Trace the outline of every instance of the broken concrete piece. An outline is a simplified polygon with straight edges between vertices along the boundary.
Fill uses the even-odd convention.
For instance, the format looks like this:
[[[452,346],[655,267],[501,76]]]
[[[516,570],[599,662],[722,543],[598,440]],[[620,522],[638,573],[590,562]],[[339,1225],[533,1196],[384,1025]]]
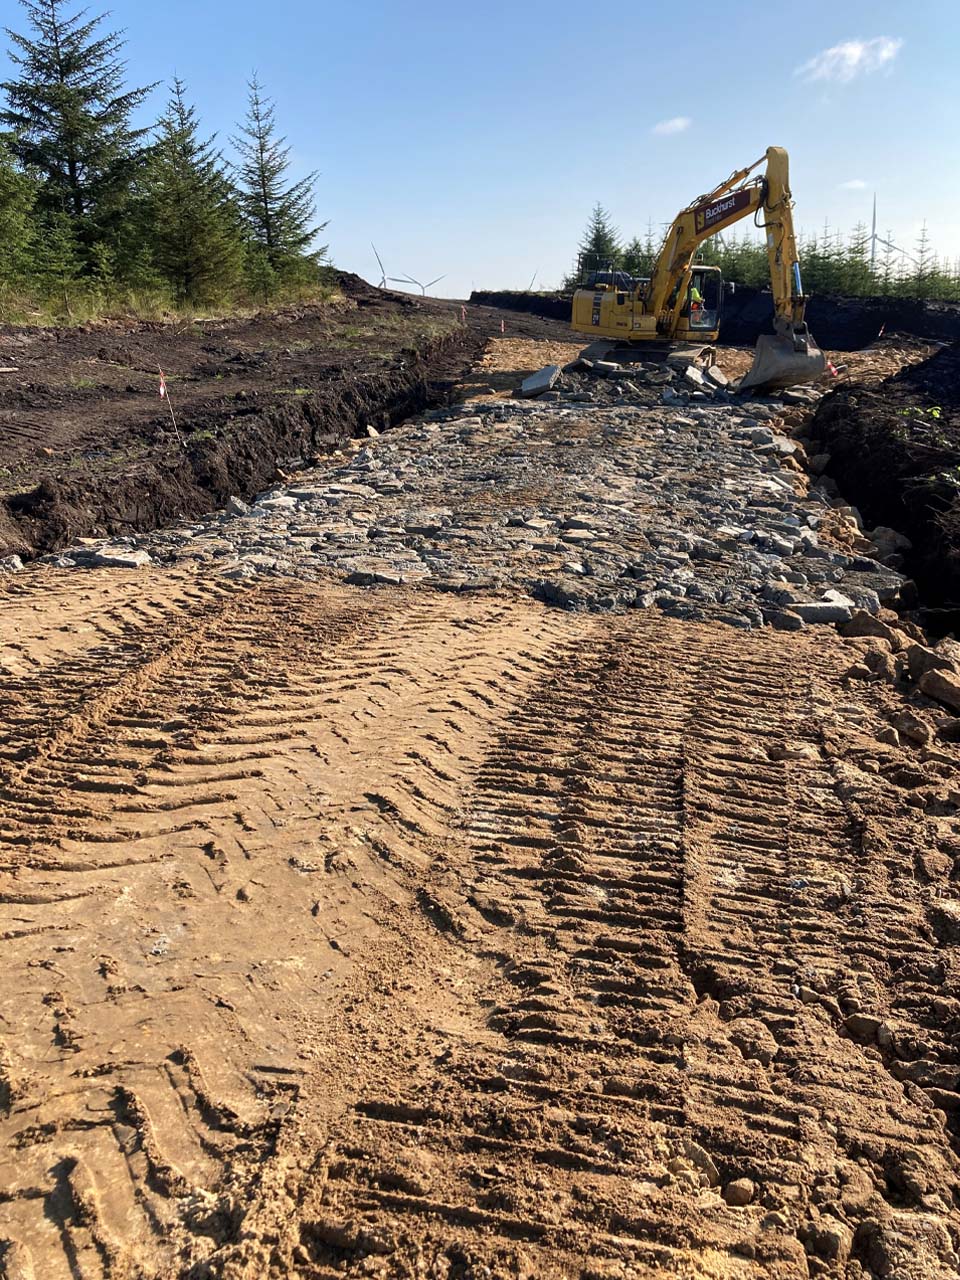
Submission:
[[[544,367],[536,373],[531,375],[522,382],[520,389],[520,396],[524,398],[534,398],[552,389],[560,375],[561,371],[558,365],[551,364]]]

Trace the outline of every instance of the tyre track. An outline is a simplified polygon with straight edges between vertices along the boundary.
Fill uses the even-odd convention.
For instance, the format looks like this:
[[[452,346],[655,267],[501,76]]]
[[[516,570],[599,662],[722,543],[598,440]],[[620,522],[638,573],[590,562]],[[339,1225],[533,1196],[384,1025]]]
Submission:
[[[956,1272],[958,1162],[950,1147],[953,966],[933,848],[956,839],[944,784],[904,806],[902,781],[920,768],[949,770],[942,751],[911,762],[900,748],[873,769],[889,692],[839,684],[849,656],[839,639],[737,634],[646,617],[572,617],[525,603],[325,590],[285,582],[210,594],[150,573],[140,594],[113,588],[103,622],[65,633],[38,620],[28,591],[9,614],[29,640],[31,661],[4,682],[9,749],[0,763],[0,946],[8,982],[0,1000],[5,1047],[0,1064],[0,1233],[10,1274],[74,1277],[457,1276],[656,1277],[948,1277]],[[895,1052],[852,1034],[850,1015],[875,1012],[895,1024]],[[94,618],[93,601],[66,601],[72,619]],[[725,1203],[743,1178],[753,1185],[748,1205]]]
[[[824,741],[823,707],[834,706],[842,653],[765,636],[730,642],[705,627],[676,632],[631,621],[607,626],[588,651],[569,646],[507,726],[480,769],[464,829],[470,846],[455,887],[443,857],[430,874],[447,885],[448,918],[460,912],[496,959],[499,973],[477,995],[485,1017],[454,1039],[421,1022],[378,1066],[379,1086],[360,1094],[298,1196],[300,1227],[273,1261],[309,1267],[309,1274],[603,1276],[672,1274],[794,1276],[848,1274],[847,1267],[907,1257],[917,1277],[952,1275],[955,1164],[938,1123],[891,1081],[878,1055],[865,1057],[829,1006],[800,993],[814,971],[836,984],[852,959],[843,917],[822,907],[857,864],[860,836],[843,803]],[[904,1199],[901,1166],[928,1176],[926,1200]],[[749,1177],[754,1202],[746,1208],[725,1205],[727,1186]]]
[[[405,595],[394,602],[275,586],[183,601],[176,583],[161,584],[151,610],[120,600],[108,640],[100,628],[62,653],[55,638],[40,683],[30,671],[8,685],[19,737],[2,766],[0,937],[11,992],[0,1004],[12,1051],[4,1057],[2,1139],[17,1163],[0,1166],[0,1231],[22,1271],[69,1276],[158,1275],[177,1254],[198,1263],[236,1228],[285,1110],[295,1101],[313,1035],[353,981],[353,952],[381,952],[394,915],[412,895],[408,882],[457,801],[459,781],[488,734],[493,707],[508,706],[556,635],[557,621],[506,606],[438,607]],[[164,628],[153,617],[166,588],[172,604]]]

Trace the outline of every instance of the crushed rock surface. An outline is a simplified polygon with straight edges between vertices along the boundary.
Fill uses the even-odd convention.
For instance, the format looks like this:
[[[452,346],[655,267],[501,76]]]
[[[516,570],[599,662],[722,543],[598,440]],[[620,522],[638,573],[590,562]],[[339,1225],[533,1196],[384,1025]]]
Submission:
[[[620,610],[653,606],[681,619],[717,618],[742,627],[845,621],[857,608],[874,612],[896,596],[902,579],[881,562],[819,535],[834,517],[827,489],[809,486],[794,460],[798,445],[777,431],[782,404],[738,401],[663,403],[659,391],[644,390],[633,396],[593,404],[567,399],[486,401],[437,410],[370,441],[327,465],[265,492],[250,507],[234,498],[226,511],[135,540],[87,545],[48,559],[63,566],[190,563],[236,580],[266,574],[339,579],[355,585],[425,583],[446,591],[514,590],[572,609]]]

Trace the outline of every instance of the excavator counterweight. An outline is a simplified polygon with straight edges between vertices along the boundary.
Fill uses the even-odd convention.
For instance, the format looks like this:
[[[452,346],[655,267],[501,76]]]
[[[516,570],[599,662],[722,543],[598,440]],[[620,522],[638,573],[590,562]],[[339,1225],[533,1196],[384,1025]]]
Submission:
[[[573,299],[572,328],[596,337],[612,338],[631,345],[669,341],[714,341],[718,338],[723,292],[719,269],[693,263],[697,248],[705,240],[752,213],[757,226],[765,232],[774,308],[774,334],[759,338],[752,368],[739,383],[739,390],[780,388],[814,380],[824,372],[826,361],[804,322],[805,305],[792,214],[793,202],[788,183],[788,155],[783,148],[769,147],[762,158],[732,175],[706,195],[700,196],[678,214],[665,238],[649,279],[632,281],[613,269],[593,273],[589,287],[577,289]],[[766,160],[764,176],[749,177]]]

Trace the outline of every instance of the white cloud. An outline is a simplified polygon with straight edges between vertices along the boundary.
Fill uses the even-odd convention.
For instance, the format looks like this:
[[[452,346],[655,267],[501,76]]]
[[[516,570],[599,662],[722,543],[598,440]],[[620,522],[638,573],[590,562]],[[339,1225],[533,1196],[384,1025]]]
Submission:
[[[658,135],[670,135],[683,132],[690,128],[692,122],[691,118],[682,116],[672,118],[663,120],[652,127],[651,132]]]
[[[867,40],[850,40],[830,47],[795,69],[795,74],[809,80],[826,80],[847,83],[862,74],[868,74],[883,68],[896,57],[903,44],[903,39],[883,36]]]
[[[851,179],[838,184],[840,190],[861,190],[866,188],[868,184],[863,179]]]

